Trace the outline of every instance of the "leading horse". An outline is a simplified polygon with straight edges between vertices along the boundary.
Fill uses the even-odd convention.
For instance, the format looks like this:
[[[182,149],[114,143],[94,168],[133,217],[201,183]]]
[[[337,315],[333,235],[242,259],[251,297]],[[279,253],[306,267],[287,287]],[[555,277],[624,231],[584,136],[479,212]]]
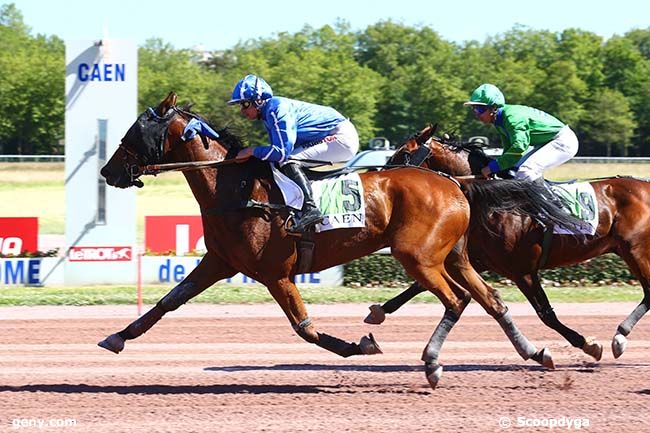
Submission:
[[[533,220],[509,213],[495,213],[491,222],[487,226],[470,221],[468,248],[471,262],[478,272],[489,270],[513,280],[529,301],[543,322],[566,338],[571,344],[600,361],[603,346],[592,338],[587,338],[561,323],[554,312],[540,282],[539,270],[575,264],[606,253],[615,253],[625,261],[633,275],[639,280],[643,289],[643,300],[618,327],[611,344],[613,354],[617,359],[624,352],[629,334],[634,326],[650,308],[650,182],[646,179],[627,177],[616,177],[591,182],[598,202],[599,224],[593,236],[549,235],[549,231]],[[393,165],[413,164],[457,176],[478,175],[489,159],[479,146],[468,144],[462,144],[434,137],[435,127],[428,126],[412,137],[396,151],[388,164]],[[373,305],[367,321],[371,323],[382,322],[385,313],[392,312],[423,290],[417,283],[382,306]],[[485,202],[481,205],[488,207],[489,203]]]
[[[254,159],[244,164],[230,162],[241,148],[240,141],[226,130],[220,130],[216,139],[197,134],[194,138],[185,137],[184,132],[190,122],[203,119],[191,111],[176,106],[176,95],[171,93],[158,106],[142,113],[123,138],[118,148],[101,171],[109,185],[120,188],[144,185],[140,179],[145,167],[160,164],[206,164],[210,161],[220,161],[221,166],[183,172],[201,211],[207,252],[195,269],[152,308],[121,331],[110,335],[98,344],[116,354],[123,350],[125,341],[136,338],[148,330],[168,312],[174,310],[218,281],[231,277],[240,272],[265,285],[285,314],[296,333],[305,340],[341,356],[380,353],[372,335],[363,338],[357,345],[317,331],[292,280],[297,273],[298,253],[294,236],[290,236],[285,228],[289,210],[262,206],[246,207],[241,203],[282,203],[280,191],[268,177],[269,165]],[[457,184],[447,177],[418,168],[404,168],[399,170],[361,174],[366,206],[366,223],[364,228],[327,231],[313,234],[315,246],[312,263],[307,272],[316,272],[361,257],[388,246],[410,276],[440,299],[445,307],[445,313],[424,350],[425,376],[434,389],[443,371],[437,357],[444,339],[472,297],[500,324],[523,359],[531,358],[543,365],[553,367],[548,349],[538,350],[519,332],[497,292],[483,281],[469,263],[463,237],[469,225],[469,203]]]

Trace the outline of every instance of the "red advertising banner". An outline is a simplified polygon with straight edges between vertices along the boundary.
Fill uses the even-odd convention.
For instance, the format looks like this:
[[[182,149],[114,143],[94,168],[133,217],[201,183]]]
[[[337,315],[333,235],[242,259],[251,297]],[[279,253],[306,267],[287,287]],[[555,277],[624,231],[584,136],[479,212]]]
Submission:
[[[109,261],[131,261],[133,256],[131,247],[125,246],[76,246],[70,248],[68,252],[68,260],[72,262],[86,262]]]
[[[38,251],[38,217],[0,217],[0,253],[5,256],[12,255],[17,256],[24,252],[34,252]]]
[[[200,216],[145,216],[145,246],[146,250],[157,253],[171,252],[173,254],[181,256],[189,252],[197,250],[205,250],[205,244],[203,234],[202,221]]]

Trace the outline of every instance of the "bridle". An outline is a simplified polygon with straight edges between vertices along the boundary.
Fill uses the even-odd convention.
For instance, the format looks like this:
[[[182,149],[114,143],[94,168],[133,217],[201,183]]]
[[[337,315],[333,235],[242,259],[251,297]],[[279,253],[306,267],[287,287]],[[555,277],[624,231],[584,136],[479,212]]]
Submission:
[[[132,149],[120,143],[119,147],[123,152],[122,164],[129,177],[130,184],[141,188],[144,184],[139,179],[140,176],[147,175],[156,175],[163,172],[174,171],[183,171],[201,169],[221,166],[236,163],[235,159],[200,161],[196,161],[173,163],[162,163],[161,161],[164,151],[163,147],[166,139],[167,131],[169,125],[175,117],[179,115],[184,118],[188,117],[203,120],[195,114],[174,105],[169,107],[168,111],[162,116],[158,115],[153,108],[149,108],[144,114],[148,114],[149,117],[148,122],[154,121],[164,124],[164,133],[156,138],[156,160],[149,164],[143,160],[142,156]],[[202,135],[201,138],[207,147],[207,140]],[[184,138],[180,137],[179,140],[184,142]]]
[[[137,187],[143,187],[142,182],[138,178],[143,174],[144,174],[141,170],[141,166],[137,164],[140,160],[140,156],[132,150],[120,143],[119,147],[124,153],[122,159],[122,163],[125,170],[129,176],[130,184]],[[130,157],[137,163],[130,163],[128,156],[132,156]]]

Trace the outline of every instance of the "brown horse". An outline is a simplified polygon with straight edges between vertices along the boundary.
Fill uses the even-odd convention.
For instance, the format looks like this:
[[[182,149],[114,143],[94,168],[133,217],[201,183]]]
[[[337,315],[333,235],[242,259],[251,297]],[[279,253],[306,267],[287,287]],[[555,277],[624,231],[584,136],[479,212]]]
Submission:
[[[158,164],[204,164],[208,161],[221,161],[218,167],[183,172],[201,209],[207,252],[197,267],[150,310],[121,331],[111,335],[98,344],[118,354],[124,347],[125,340],[134,339],[150,329],[166,312],[174,310],[216,282],[241,272],[264,284],[282,309],[296,333],[304,339],[343,357],[381,352],[372,336],[363,337],[357,345],[317,331],[309,317],[293,279],[297,272],[298,254],[295,237],[288,235],[285,226],[289,213],[286,207],[272,206],[283,202],[280,193],[269,177],[269,165],[258,160],[241,163],[230,163],[241,148],[240,141],[226,130],[220,130],[218,140],[200,136],[184,141],[184,130],[192,119],[204,120],[199,116],[176,106],[176,95],[172,93],[154,109],[145,110],[127,132],[118,148],[101,172],[109,185],[121,188],[142,185],[143,168]],[[543,365],[553,367],[548,349],[537,350],[517,329],[497,292],[484,282],[469,263],[463,237],[468,227],[470,207],[458,184],[446,177],[417,167],[361,174],[366,204],[366,224],[364,228],[328,231],[312,234],[315,247],[310,272],[319,271],[361,257],[388,246],[411,277],[440,298],[447,310],[423,352],[426,378],[434,388],[443,372],[437,358],[444,339],[473,296],[499,323],[524,359],[532,358]],[[252,202],[258,203],[253,208],[244,204]]]
[[[474,216],[470,223],[468,248],[472,265],[479,271],[490,270],[514,281],[527,298],[543,322],[566,338],[573,346],[581,348],[598,361],[602,355],[602,346],[592,338],[586,338],[562,324],[555,314],[543,289],[538,274],[539,270],[575,264],[606,253],[615,253],[621,257],[642,285],[644,296],[641,302],[619,326],[612,341],[612,352],[617,359],[624,352],[628,334],[650,307],[650,181],[628,177],[615,177],[591,182],[597,196],[599,212],[599,224],[594,236],[575,237],[568,235],[554,235],[545,242],[545,230],[533,220],[508,213],[497,214],[487,227],[476,223]],[[458,144],[432,136],[436,128],[429,126],[418,133],[397,150],[388,165],[414,164],[456,176],[479,174],[489,159],[478,146]],[[393,312],[423,289],[415,284],[382,306],[373,305],[367,323],[381,323],[386,312]],[[476,203],[472,205],[490,206],[488,202]]]

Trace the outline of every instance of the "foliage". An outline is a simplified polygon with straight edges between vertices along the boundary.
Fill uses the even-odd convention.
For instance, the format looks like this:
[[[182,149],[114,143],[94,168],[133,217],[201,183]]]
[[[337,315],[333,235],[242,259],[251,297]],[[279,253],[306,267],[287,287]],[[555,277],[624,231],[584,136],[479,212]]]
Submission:
[[[585,263],[572,266],[541,271],[540,275],[546,284],[565,286],[584,286],[628,284],[635,284],[634,279],[625,263],[617,256],[610,254],[597,257]],[[399,263],[392,256],[376,254],[355,260],[345,265],[344,278],[344,285],[354,286],[383,287],[406,287],[412,283],[413,279],[407,276]],[[484,272],[483,276],[489,283],[509,284],[513,283],[500,276],[490,272]]]
[[[0,137],[0,153],[13,154],[29,154],[62,153],[63,148],[57,144],[63,138],[64,126],[64,84],[65,70],[63,41],[56,37],[32,36],[28,27],[24,24],[22,15],[13,4],[0,6],[0,39],[2,46],[0,53]]]
[[[365,30],[353,32],[344,20],[318,28],[307,26],[295,33],[281,32],[271,37],[244,41],[223,52],[206,53],[176,48],[159,38],[150,39],[139,50],[138,109],[154,105],[172,91],[178,93],[181,103],[194,102],[195,110],[212,119],[216,127],[229,127],[251,144],[264,144],[268,139],[260,122],[252,123],[243,118],[236,107],[225,106],[236,81],[249,72],[265,77],[278,95],[333,106],[357,125],[363,146],[373,136],[385,136],[396,145],[428,123],[439,123],[442,130],[464,137],[483,134],[498,143],[495,130],[478,122],[462,104],[474,87],[483,82],[491,82],[501,87],[510,103],[529,105],[548,112],[570,124],[580,137],[580,155],[610,155],[650,156],[650,35],[650,28],[638,29],[606,39],[577,27],[554,32],[517,25],[503,33],[490,36],[483,41],[469,41],[459,44],[446,41],[432,27],[410,26],[388,20],[369,25]],[[31,34],[15,4],[0,6],[0,40],[4,41],[0,59],[0,153],[57,153],[63,150],[57,143],[63,138],[64,94],[64,46],[59,38]]]

